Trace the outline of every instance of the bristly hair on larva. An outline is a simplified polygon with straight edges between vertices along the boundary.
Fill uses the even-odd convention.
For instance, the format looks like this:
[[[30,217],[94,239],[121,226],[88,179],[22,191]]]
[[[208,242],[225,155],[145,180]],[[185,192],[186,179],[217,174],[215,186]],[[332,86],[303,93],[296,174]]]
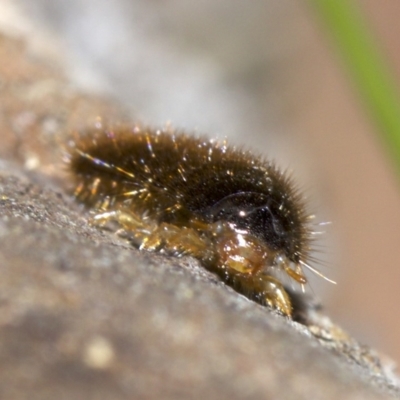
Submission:
[[[225,141],[220,142],[203,137],[195,137],[172,129],[156,130],[138,125],[128,126],[105,126],[99,123],[96,127],[81,133],[74,133],[68,143],[68,162],[75,186],[74,195],[97,213],[93,221],[101,225],[111,221],[128,234],[133,244],[141,249],[161,252],[175,256],[190,255],[200,260],[204,267],[218,274],[222,280],[247,297],[271,308],[286,316],[291,316],[293,311],[290,296],[275,272],[282,271],[292,280],[303,286],[307,281],[302,269],[308,268],[324,277],[307,263],[311,245],[311,217],[307,212],[301,195],[288,175],[277,168],[275,164],[241,149],[228,146]]]

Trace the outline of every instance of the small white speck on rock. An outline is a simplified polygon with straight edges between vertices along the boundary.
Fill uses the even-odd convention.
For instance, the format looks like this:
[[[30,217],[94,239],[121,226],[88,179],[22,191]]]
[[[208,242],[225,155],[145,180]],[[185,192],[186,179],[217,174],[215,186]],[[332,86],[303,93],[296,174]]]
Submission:
[[[84,350],[83,355],[83,361],[88,368],[96,369],[100,369],[100,370],[109,368],[115,358],[115,354],[114,349],[110,341],[105,338],[101,336],[96,336],[91,339],[87,344]]]

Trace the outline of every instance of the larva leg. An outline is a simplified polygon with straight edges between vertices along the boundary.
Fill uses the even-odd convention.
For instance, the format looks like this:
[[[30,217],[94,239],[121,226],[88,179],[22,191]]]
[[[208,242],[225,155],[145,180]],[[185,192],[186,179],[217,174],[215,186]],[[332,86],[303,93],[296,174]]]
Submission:
[[[92,219],[92,223],[96,225],[103,226],[109,223],[117,223],[123,232],[130,234],[137,244],[140,245],[150,233],[156,229],[156,225],[154,221],[148,220],[128,209],[118,209],[116,210],[108,211],[96,214]]]
[[[291,316],[292,312],[292,307],[290,298],[282,284],[275,278],[268,274],[268,268],[273,266],[277,268],[282,268],[286,271],[285,267],[289,268],[287,260],[282,256],[278,257],[279,264],[276,262],[277,258],[277,252],[271,249],[257,238],[231,229],[228,225],[216,224],[213,228],[214,239],[217,252],[219,256],[218,260],[214,267],[217,273],[229,284],[241,293],[263,305],[267,305],[286,316]]]
[[[186,227],[180,227],[166,223],[157,224],[152,220],[147,220],[133,211],[128,209],[117,209],[119,210],[110,211],[97,214],[93,219],[94,223],[103,226],[110,222],[117,222],[125,233],[131,234],[139,248],[149,251],[163,251],[166,253],[177,256],[186,255],[190,255],[201,260],[209,259],[213,256],[212,249],[212,245],[207,238],[201,236],[195,229]]]
[[[144,238],[140,248],[152,251],[155,250],[162,250],[170,254],[177,255],[190,255],[201,260],[211,256],[211,252],[212,246],[208,239],[201,236],[198,232],[191,228],[185,227],[180,227],[170,224],[162,223],[147,236]]]
[[[263,305],[266,305],[276,310],[285,316],[291,316],[292,312],[292,304],[289,296],[283,285],[275,278],[269,275],[263,275],[259,274],[255,275],[249,274],[244,274],[234,274],[231,280],[235,289],[252,299]]]
[[[290,298],[287,292],[283,286],[278,280],[273,277],[268,275],[264,275],[261,279],[262,283],[260,296],[264,299],[266,304],[270,307],[275,309],[285,316],[291,316],[292,312],[292,306]]]

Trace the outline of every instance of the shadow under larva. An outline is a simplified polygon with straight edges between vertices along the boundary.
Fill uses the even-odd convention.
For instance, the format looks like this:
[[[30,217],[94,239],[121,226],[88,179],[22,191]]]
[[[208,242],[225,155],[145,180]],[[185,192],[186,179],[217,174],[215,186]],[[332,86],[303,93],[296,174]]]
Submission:
[[[194,137],[171,129],[157,130],[139,126],[105,126],[98,124],[96,128],[75,135],[69,143],[68,154],[69,167],[74,180],[76,198],[96,211],[95,222],[101,224],[113,221],[129,235],[136,246],[146,251],[159,251],[175,256],[190,255],[200,260],[204,267],[218,274],[222,280],[247,297],[263,305],[267,305],[285,316],[293,316],[293,301],[275,271],[282,271],[287,278],[302,285],[308,283],[302,269],[309,268],[319,274],[308,263],[308,256],[311,250],[311,236],[310,217],[300,194],[289,177],[270,162],[250,153],[204,137]]]

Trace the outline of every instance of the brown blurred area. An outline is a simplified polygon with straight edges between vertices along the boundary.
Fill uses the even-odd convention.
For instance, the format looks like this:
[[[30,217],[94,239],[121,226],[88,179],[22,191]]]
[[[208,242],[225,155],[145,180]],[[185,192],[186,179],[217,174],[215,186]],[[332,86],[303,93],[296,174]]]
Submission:
[[[398,362],[400,357],[398,306],[400,299],[400,185],[394,167],[378,137],[379,133],[360,102],[356,92],[327,34],[310,8],[299,7],[299,24],[305,38],[305,51],[301,56],[301,62],[287,72],[292,78],[291,87],[287,89],[286,98],[292,111],[289,123],[308,145],[310,157],[315,157],[316,165],[323,170],[324,184],[324,199],[332,212],[335,232],[338,238],[340,273],[337,286],[326,301],[331,316],[345,326],[360,339],[375,345]],[[400,76],[399,37],[400,27],[397,22],[400,14],[400,4],[395,1],[376,2],[363,0],[359,5],[391,67]]]
[[[16,4],[28,21],[60,43],[66,70],[74,81],[88,90],[98,90],[111,96],[131,110],[131,115],[156,125],[171,119],[176,126],[222,136],[231,136],[234,142],[247,144],[273,156],[283,165],[288,165],[310,193],[316,193],[316,208],[321,210],[322,218],[334,222],[325,244],[329,267],[320,270],[339,281],[335,287],[313,280],[313,289],[321,295],[328,314],[357,338],[381,350],[395,360],[400,361],[399,325],[396,311],[400,296],[400,187],[393,168],[376,134],[374,126],[363,108],[327,34],[311,8],[306,2],[273,1],[255,1],[251,6],[237,1],[215,3],[205,0],[194,3],[174,1],[158,2],[120,1],[107,8],[102,0],[71,1],[66,8],[62,1],[17,0]],[[400,58],[398,48],[400,4],[395,0],[380,2],[364,0],[360,5],[394,70],[400,72]]]

